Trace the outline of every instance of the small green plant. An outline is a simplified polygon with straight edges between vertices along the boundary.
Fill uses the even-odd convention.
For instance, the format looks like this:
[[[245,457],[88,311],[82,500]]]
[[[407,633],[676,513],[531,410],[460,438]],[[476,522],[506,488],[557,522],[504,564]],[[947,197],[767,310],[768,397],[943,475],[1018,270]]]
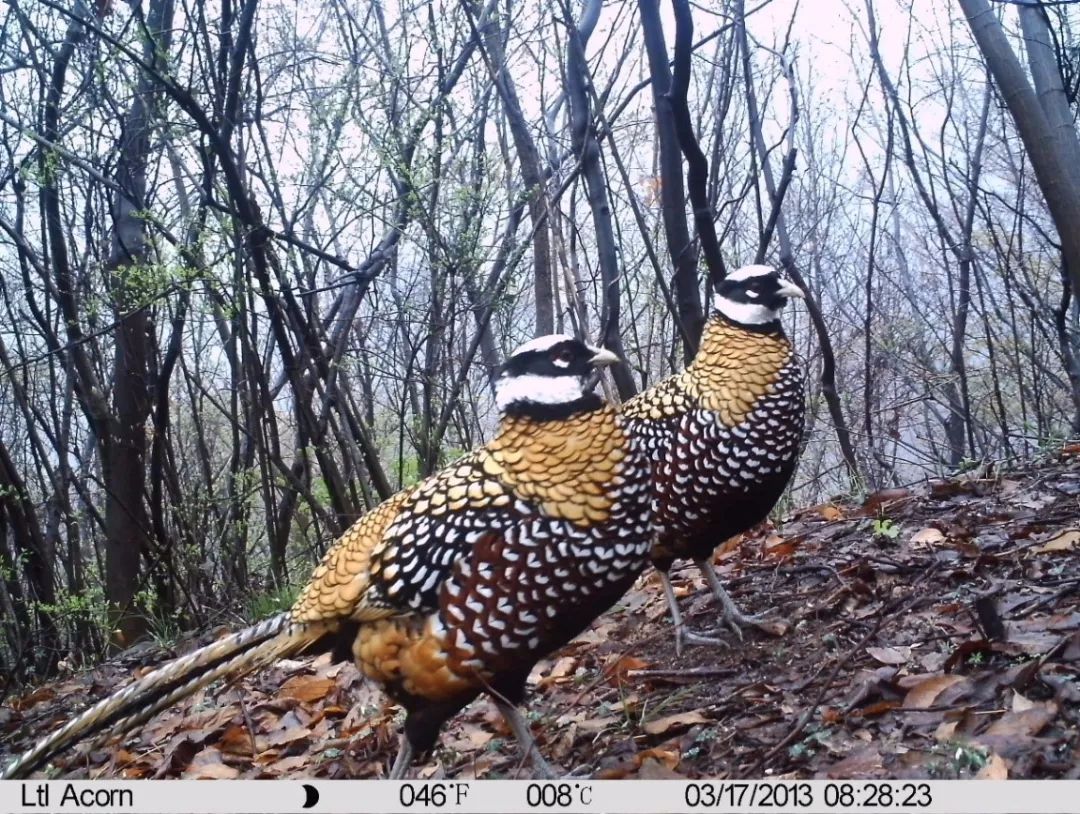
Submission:
[[[257,620],[266,618],[289,609],[295,602],[300,590],[300,585],[288,584],[252,594],[247,601],[247,609],[248,619]]]
[[[583,670],[579,672],[575,672],[572,678],[572,686],[579,687],[587,684],[594,678],[592,671],[587,670]]]
[[[664,696],[650,706],[650,698],[641,705],[637,725],[641,726],[648,722],[662,717],[666,714],[670,714],[673,707],[677,710],[694,692],[692,686],[687,686]]]
[[[107,607],[100,586],[91,586],[81,593],[75,594],[69,593],[65,590],[59,592],[54,603],[32,602],[29,606],[52,617],[60,624],[74,624],[78,622],[88,622],[101,631],[108,631],[108,618]]]
[[[872,530],[874,537],[889,540],[894,540],[900,535],[900,528],[891,519],[885,518],[878,518],[873,521]]]
[[[179,611],[174,610],[170,612],[162,606],[157,594],[152,588],[146,587],[136,593],[134,599],[134,605],[141,610],[146,621],[148,633],[159,647],[169,647],[179,639],[181,631],[180,616]]]
[[[972,667],[979,667],[985,663],[985,654],[980,651],[976,651],[967,656],[967,664]]]
[[[964,457],[958,464],[956,468],[956,474],[962,474],[976,470],[982,463],[980,460]]]
[[[953,768],[957,774],[966,773],[976,773],[986,766],[989,760],[989,754],[984,748],[967,742],[955,741],[947,743],[948,755]]]
[[[812,726],[808,728],[808,734],[800,741],[790,746],[788,750],[790,757],[797,760],[811,757],[817,753],[824,744],[828,741],[829,735],[828,730],[818,727]]]
[[[720,739],[722,733],[719,727],[708,727],[700,730],[697,734],[692,745],[683,752],[683,759],[694,759],[708,754],[711,744]]]
[[[615,711],[622,719],[620,726],[627,729],[638,729],[644,722],[644,711],[647,704],[640,704],[640,699],[628,691],[625,685],[620,683],[618,688],[619,696],[618,702],[612,710],[612,705],[608,705],[609,710]]]
[[[322,751],[319,755],[319,760],[323,762],[337,759],[341,757],[344,753],[342,749],[334,747],[330,747]]]

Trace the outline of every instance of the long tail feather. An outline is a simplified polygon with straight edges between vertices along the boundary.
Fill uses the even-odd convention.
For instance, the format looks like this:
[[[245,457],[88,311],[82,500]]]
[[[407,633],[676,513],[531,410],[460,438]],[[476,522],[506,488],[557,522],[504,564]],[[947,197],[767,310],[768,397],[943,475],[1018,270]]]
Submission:
[[[96,735],[95,741],[130,730],[202,687],[222,677],[239,677],[279,658],[295,655],[327,634],[328,628],[324,625],[294,624],[286,612],[218,640],[191,653],[167,663],[99,702],[39,742],[8,765],[0,777],[6,779],[25,777],[74,743]]]

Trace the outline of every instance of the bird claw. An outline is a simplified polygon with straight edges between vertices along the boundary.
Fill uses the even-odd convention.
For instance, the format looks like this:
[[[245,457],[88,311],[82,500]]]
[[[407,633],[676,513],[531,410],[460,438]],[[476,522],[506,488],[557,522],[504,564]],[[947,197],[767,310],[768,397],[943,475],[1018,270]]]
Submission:
[[[771,632],[766,626],[773,621],[772,614],[778,609],[772,608],[760,614],[749,615],[743,613],[733,604],[724,608],[722,619],[723,623],[736,634],[740,641],[744,641],[743,629],[747,627],[757,627],[767,633]]]
[[[567,780],[587,778],[591,776],[591,768],[587,766],[580,766],[565,774],[558,765],[549,763],[541,758],[539,761],[533,759],[532,763],[533,779],[542,780]]]
[[[676,655],[681,657],[685,647],[690,645],[697,646],[703,646],[730,647],[730,643],[722,639],[716,638],[693,632],[684,626],[681,626],[676,629]]]
[[[565,775],[561,779],[571,780],[572,779],[586,779],[592,777],[592,771],[591,767],[587,765],[583,765],[575,768]]]
[[[532,766],[534,779],[547,780],[553,780],[560,779],[560,775],[551,764],[548,763],[542,758],[537,757],[532,760]]]

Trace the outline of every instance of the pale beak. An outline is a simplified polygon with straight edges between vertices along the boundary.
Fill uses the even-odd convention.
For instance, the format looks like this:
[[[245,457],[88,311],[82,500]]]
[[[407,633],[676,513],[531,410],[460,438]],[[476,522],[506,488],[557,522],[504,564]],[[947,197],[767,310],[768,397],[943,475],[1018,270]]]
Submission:
[[[613,352],[607,349],[588,346],[594,355],[589,360],[591,365],[596,368],[609,366],[617,364],[621,361],[620,357]]]
[[[792,282],[787,280],[780,280],[779,290],[778,293],[789,298],[794,298],[805,299],[806,295],[804,291]]]

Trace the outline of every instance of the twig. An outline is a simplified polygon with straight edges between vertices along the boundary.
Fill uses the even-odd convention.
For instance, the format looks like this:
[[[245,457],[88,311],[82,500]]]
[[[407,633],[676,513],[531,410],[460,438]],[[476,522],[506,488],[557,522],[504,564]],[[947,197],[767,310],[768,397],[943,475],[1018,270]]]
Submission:
[[[828,667],[835,663],[831,661],[824,661],[808,678],[793,688],[793,692],[801,692],[813,685],[817,679],[824,671]]]
[[[875,623],[867,632],[842,658],[838,658],[817,695],[785,737],[761,756],[742,777],[759,777],[765,763],[797,739],[818,709],[843,666],[851,662],[881,630],[887,620],[899,617],[920,601],[926,599],[925,595],[914,591],[893,609],[881,612]],[[938,567],[935,562],[925,570],[920,578],[912,584],[913,589],[926,580]]]
[[[657,678],[698,680],[706,678],[719,678],[732,676],[741,671],[730,668],[699,668],[686,670],[668,669],[648,669],[630,670],[625,673],[627,678]]]
[[[235,690],[249,736],[251,743],[251,751],[252,761],[257,757],[256,733],[245,702],[244,695],[239,686],[235,686]]]
[[[1028,617],[1036,611],[1059,600],[1080,588],[1080,578],[1072,578],[1064,583],[1062,587],[1052,594],[1046,596],[1033,602],[1021,611],[1013,614],[1013,618],[1019,619]]]

